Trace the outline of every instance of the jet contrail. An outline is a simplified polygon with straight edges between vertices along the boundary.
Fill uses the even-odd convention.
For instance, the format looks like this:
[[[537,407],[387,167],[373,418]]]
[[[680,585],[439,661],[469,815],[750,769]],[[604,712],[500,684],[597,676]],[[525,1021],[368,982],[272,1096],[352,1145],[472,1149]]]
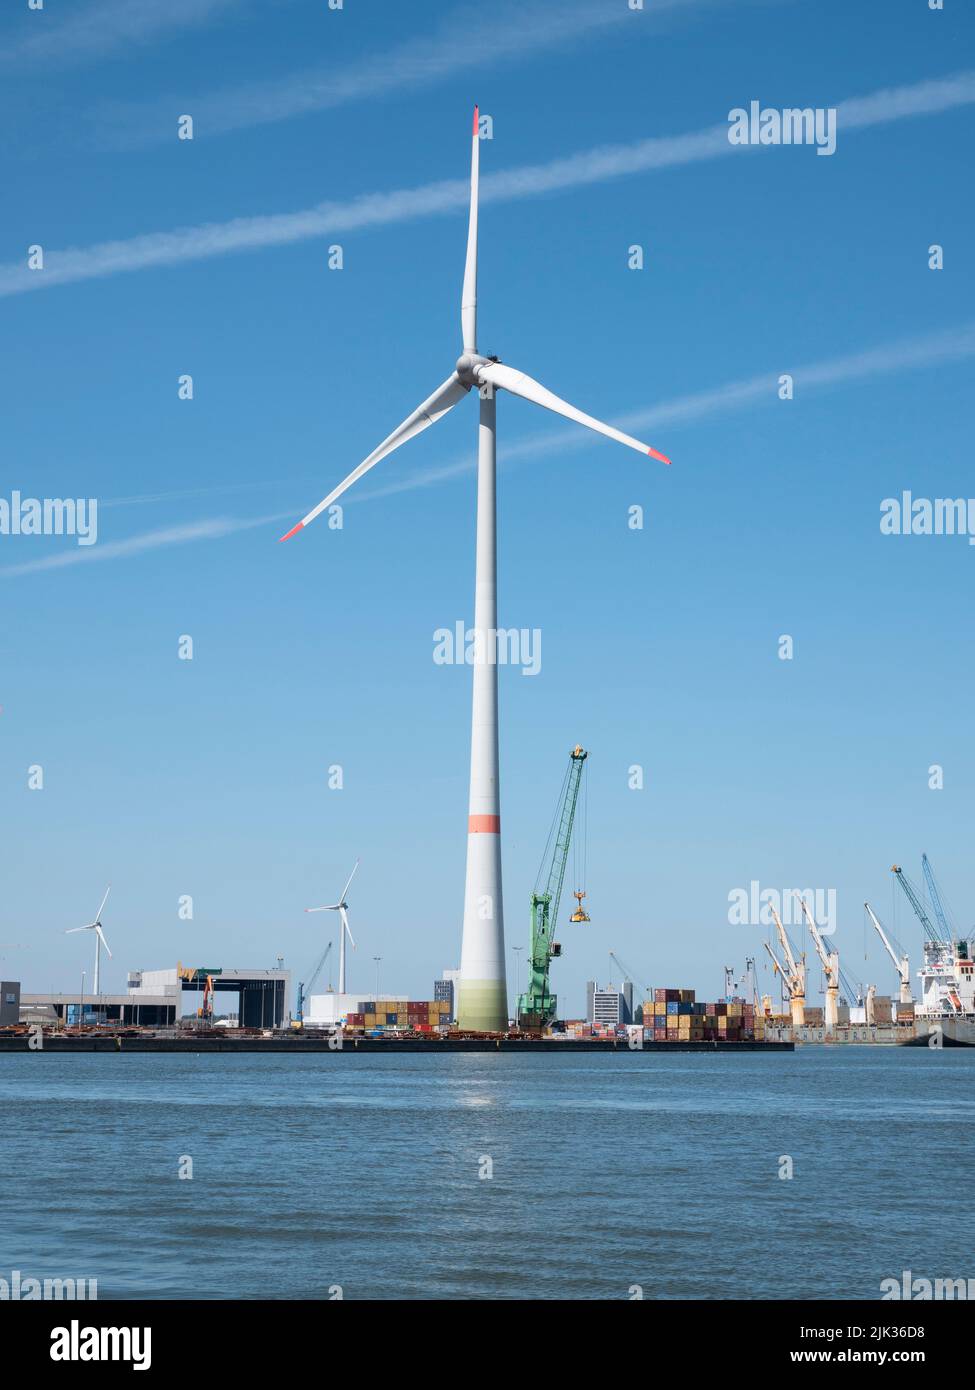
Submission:
[[[61,551],[56,554],[0,569],[0,577],[12,577],[47,570],[63,568],[80,563],[129,557],[157,549],[196,541],[217,539],[239,532],[282,521],[291,517],[294,513],[288,512],[247,519],[217,518],[158,529],[122,540],[88,547]]]
[[[97,0],[86,7],[64,15],[29,15],[25,3],[19,33],[8,39],[0,53],[0,69],[18,74],[42,68],[47,70],[79,66],[135,44],[148,42],[168,32],[187,27],[198,27],[224,11],[241,4],[241,0],[123,0]]]
[[[368,228],[402,223],[467,208],[468,188],[463,180],[450,180],[390,192],[369,194],[347,201],[328,202],[297,212],[234,219],[96,244],[85,248],[46,251],[44,270],[29,270],[25,261],[0,265],[0,297],[131,271],[204,259],[237,251],[260,249]],[[595,184],[628,175],[692,163],[732,154],[745,158],[756,157],[757,148],[730,145],[726,121],[698,132],[601,147],[539,165],[518,167],[483,179],[481,202],[503,202]],[[911,117],[948,111],[975,102],[975,70],[851,99],[838,105],[837,131],[864,129]]]
[[[308,67],[279,78],[241,83],[226,89],[138,103],[111,103],[96,112],[98,141],[105,147],[129,149],[171,138],[172,114],[178,101],[179,111],[192,112],[197,129],[209,136],[275,123],[365,100],[375,102],[387,94],[416,90],[442,79],[456,80],[461,73],[570,45],[626,24],[640,25],[640,36],[665,15],[728,5],[729,0],[654,0],[646,13],[638,16],[617,0],[561,0],[554,14],[552,0],[528,5],[525,0],[508,0],[508,4],[479,11],[466,5],[451,10],[428,31],[361,59]]]
[[[916,367],[928,367],[975,356],[975,322],[910,339],[900,339],[884,345],[825,361],[797,366],[786,363],[779,369],[614,417],[619,426],[630,429],[655,429],[659,426],[677,426],[743,407],[759,400],[776,401],[780,372],[792,374],[799,398],[808,388],[847,384]],[[436,485],[473,469],[473,459],[466,457],[439,467],[432,467],[364,494],[357,500],[366,501]],[[504,463],[585,446],[586,439],[575,430],[552,430],[505,446]]]
[[[792,368],[787,363],[783,369],[793,375],[799,397],[808,387],[828,387],[891,374],[914,367],[925,367],[975,357],[975,321],[939,332],[901,340],[837,358]],[[294,514],[290,511],[252,518],[218,518],[153,530],[119,541],[80,547],[0,569],[0,579],[102,559],[126,558],[169,546],[219,538],[288,519]],[[682,396],[617,418],[620,425],[635,428],[675,427],[738,409],[760,400],[775,402],[779,369],[705,391]],[[474,457],[466,455],[446,464],[425,469],[397,481],[348,498],[350,505],[438,485],[474,469]],[[584,446],[587,439],[576,430],[554,430],[505,445],[504,463]],[[193,493],[191,489],[116,500],[134,503],[183,499]],[[239,484],[230,484],[205,491],[237,491]]]

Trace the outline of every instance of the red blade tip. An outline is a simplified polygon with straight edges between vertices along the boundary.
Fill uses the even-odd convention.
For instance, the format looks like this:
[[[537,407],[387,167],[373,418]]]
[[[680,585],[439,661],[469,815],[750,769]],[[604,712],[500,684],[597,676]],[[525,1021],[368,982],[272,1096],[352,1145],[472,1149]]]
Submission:
[[[473,118],[473,135],[477,136],[478,132],[479,107],[475,104]]]
[[[288,540],[304,527],[304,522],[300,522],[295,526],[286,534],[279,538],[279,543]]]
[[[648,448],[648,455],[657,459],[665,464],[670,465],[671,461],[669,458],[652,448]]]

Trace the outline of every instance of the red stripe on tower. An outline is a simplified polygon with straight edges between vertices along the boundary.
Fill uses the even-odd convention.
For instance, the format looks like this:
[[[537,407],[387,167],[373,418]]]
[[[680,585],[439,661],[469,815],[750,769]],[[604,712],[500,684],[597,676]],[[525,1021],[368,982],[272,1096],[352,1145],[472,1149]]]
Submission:
[[[496,815],[472,814],[469,818],[469,823],[468,827],[469,833],[500,833],[500,817]]]

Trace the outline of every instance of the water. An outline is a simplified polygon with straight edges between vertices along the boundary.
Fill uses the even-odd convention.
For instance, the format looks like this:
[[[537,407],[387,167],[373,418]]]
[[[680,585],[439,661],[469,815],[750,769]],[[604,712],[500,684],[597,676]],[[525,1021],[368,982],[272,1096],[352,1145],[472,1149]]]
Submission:
[[[355,1298],[627,1298],[634,1284],[649,1298],[878,1298],[880,1280],[906,1269],[927,1277],[975,1276],[968,1202],[975,1172],[971,1141],[975,1050],[807,1047],[793,1054],[564,1056],[506,1055],[225,1056],[8,1054],[0,1056],[0,1274],[97,1278],[99,1298],[327,1298],[333,1285]],[[178,1179],[181,1155],[193,1158],[193,1180]],[[778,1178],[782,1155],[793,1159],[794,1178]]]

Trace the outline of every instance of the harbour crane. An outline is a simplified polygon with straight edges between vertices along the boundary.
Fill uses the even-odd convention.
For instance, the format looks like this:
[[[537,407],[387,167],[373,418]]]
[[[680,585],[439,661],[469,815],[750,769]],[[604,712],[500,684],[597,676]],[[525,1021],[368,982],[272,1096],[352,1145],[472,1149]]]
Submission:
[[[868,902],[864,902],[864,906],[880,938],[898,973],[900,982],[899,995],[899,1001],[903,1004],[909,1004],[913,1002],[910,981],[910,969],[908,956],[902,953],[899,959],[879,919]]]
[[[303,1011],[305,999],[310,996],[311,991],[325,965],[333,944],[330,940],[310,976],[307,985],[303,982],[298,983],[296,1018],[299,1025],[303,1022]]]
[[[922,852],[922,869],[929,891],[933,908],[945,939],[949,941],[954,941],[954,933],[950,925],[936,880],[927,855]]]
[[[804,954],[797,962],[786,932],[776,909],[770,907],[785,960],[787,968],[782,967],[768,943],[764,943],[775,967],[786,985],[790,1000],[792,1025],[796,1027],[804,1026],[805,1019],[805,1001],[806,987]]]
[[[544,1028],[556,1018],[557,998],[550,990],[550,965],[552,959],[561,955],[561,945],[555,938],[559,906],[582,776],[588,753],[578,744],[571,753],[549,839],[531,898],[531,923],[528,989],[518,997],[517,1014],[519,1025],[524,1028]],[[580,895],[574,921],[590,920],[582,911]]]
[[[925,932],[925,940],[951,946],[951,932],[944,931],[940,926],[935,926],[931,921],[925,909],[917,890],[900,866],[894,865],[891,870],[907,897]]]
[[[838,997],[840,980],[839,957],[837,952],[827,952],[820,933],[804,897],[796,891],[793,895],[799,902],[823,968],[826,981],[825,1006],[825,1023],[827,1030],[835,1030],[838,1024]]]
[[[931,922],[916,888],[898,865],[892,866],[892,871],[924,928],[923,950],[923,967],[920,972],[922,983],[922,1008],[924,1012],[946,1013],[950,1015],[964,1015],[971,996],[971,977],[968,970],[970,945],[967,941],[955,941],[927,855],[922,855],[922,865],[926,881],[931,891],[937,925]]]

